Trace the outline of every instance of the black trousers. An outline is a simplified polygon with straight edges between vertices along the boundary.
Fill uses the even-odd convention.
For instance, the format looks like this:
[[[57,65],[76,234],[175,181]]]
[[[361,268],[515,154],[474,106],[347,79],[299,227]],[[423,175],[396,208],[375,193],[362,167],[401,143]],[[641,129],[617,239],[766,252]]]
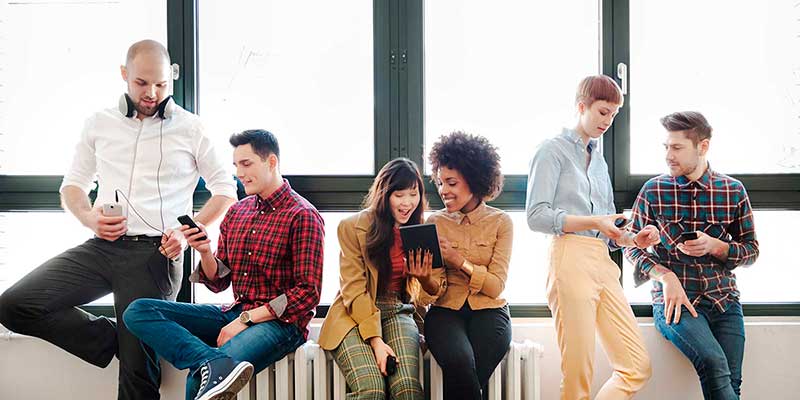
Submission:
[[[482,399],[481,390],[486,397],[487,382],[497,366],[501,362],[508,350],[511,339],[511,327],[509,311],[507,306],[495,309],[472,310],[466,301],[461,309],[456,311],[441,307],[431,307],[425,318],[425,336],[428,347],[443,371],[444,399]]]
[[[119,375],[118,398],[144,400],[159,399],[160,370],[157,355],[128,331],[123,323],[122,314],[132,301],[140,297],[175,300],[182,277],[182,261],[172,262],[159,253],[157,241],[121,241],[109,242],[98,238],[94,238],[45,262],[0,295],[0,323],[13,332],[41,338],[98,367],[106,367],[116,354],[119,359]],[[93,315],[77,307],[109,294],[113,292],[116,320]]]

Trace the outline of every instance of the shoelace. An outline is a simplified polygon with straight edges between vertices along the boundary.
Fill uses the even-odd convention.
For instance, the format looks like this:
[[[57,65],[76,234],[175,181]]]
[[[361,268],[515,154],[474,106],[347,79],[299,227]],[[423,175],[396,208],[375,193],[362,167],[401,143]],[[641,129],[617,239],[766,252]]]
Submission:
[[[203,365],[201,368],[201,381],[200,388],[197,394],[202,393],[209,381],[210,369],[207,365]]]

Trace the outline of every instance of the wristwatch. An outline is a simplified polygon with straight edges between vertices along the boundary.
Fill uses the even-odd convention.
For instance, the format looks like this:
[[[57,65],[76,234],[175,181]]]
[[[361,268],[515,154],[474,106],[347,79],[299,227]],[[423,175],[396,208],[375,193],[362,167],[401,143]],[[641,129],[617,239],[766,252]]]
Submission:
[[[256,324],[251,320],[251,316],[249,312],[247,311],[243,311],[239,316],[239,321],[249,327],[250,327]]]

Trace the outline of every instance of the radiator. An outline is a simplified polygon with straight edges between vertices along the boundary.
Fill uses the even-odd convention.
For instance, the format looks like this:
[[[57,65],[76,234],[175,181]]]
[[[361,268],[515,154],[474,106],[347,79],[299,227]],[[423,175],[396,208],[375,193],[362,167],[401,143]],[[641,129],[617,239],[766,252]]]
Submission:
[[[239,393],[237,400],[344,400],[347,388],[343,374],[330,355],[312,341],[308,341],[294,352],[254,376],[249,386]],[[488,396],[490,400],[540,400],[540,365],[543,349],[540,345],[527,340],[522,343],[512,342],[506,355],[491,377],[488,386]],[[423,359],[429,362],[430,378],[426,380],[424,370],[424,362],[420,364],[419,372],[423,386],[430,385],[431,400],[443,400],[443,390],[442,371],[435,359],[427,352]]]

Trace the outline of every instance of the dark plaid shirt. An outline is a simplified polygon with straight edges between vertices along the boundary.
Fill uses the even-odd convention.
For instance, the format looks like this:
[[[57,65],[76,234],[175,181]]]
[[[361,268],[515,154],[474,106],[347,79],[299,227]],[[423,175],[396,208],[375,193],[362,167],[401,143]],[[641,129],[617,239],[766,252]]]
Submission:
[[[202,268],[198,268],[200,281],[215,293],[225,290],[232,282],[234,301],[227,309],[241,303],[243,311],[265,305],[279,320],[297,325],[307,336],[308,332],[307,325],[313,317],[320,298],[323,266],[324,230],[323,220],[313,205],[291,189],[288,182],[284,181],[283,185],[266,199],[262,199],[257,195],[250,196],[234,204],[228,211],[220,226],[220,234],[216,256],[218,260],[218,279],[211,282],[203,275]]]
[[[634,277],[638,287],[649,279],[649,273],[655,265],[659,264],[673,271],[681,282],[690,300],[695,305],[701,304],[715,307],[724,312],[739,296],[733,268],[754,263],[759,253],[750,202],[744,187],[740,181],[709,169],[696,181],[691,181],[684,176],[674,177],[663,175],[650,179],[642,188],[633,206],[633,231],[637,232],[647,225],[655,225],[660,230],[661,242],[648,251],[635,248],[625,248],[625,255],[635,266]],[[700,231],[729,244],[728,258],[724,262],[708,254],[701,257],[688,256],[677,249],[681,232]],[[653,303],[663,304],[662,284],[655,280],[652,292]]]

